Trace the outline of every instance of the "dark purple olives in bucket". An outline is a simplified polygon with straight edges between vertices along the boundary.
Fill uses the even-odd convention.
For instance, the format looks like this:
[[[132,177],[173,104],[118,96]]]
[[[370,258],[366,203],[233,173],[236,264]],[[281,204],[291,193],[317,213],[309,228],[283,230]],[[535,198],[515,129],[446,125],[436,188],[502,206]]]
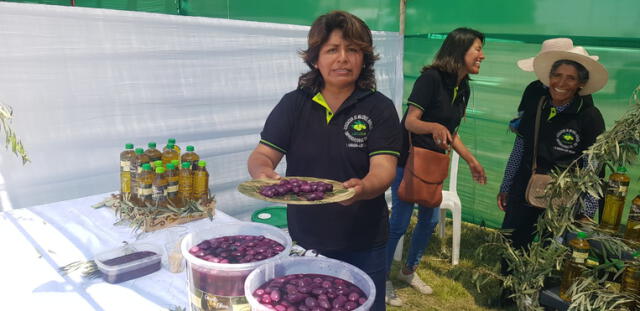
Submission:
[[[283,251],[286,248],[278,242],[261,235],[260,236],[248,235],[235,235],[233,236],[224,236],[202,241],[189,249],[189,253],[199,258],[210,262],[219,263],[246,263],[258,261],[273,257]]]
[[[261,304],[269,309],[286,311],[293,310],[353,310],[365,303],[367,297],[359,287],[345,280],[332,276],[320,274],[294,274],[277,277],[263,284],[251,294]]]

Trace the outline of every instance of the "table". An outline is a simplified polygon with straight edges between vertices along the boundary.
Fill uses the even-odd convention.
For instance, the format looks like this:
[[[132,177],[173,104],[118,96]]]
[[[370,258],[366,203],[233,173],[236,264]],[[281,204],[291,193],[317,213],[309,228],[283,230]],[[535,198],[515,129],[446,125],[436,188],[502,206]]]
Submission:
[[[113,210],[106,208],[94,209],[90,207],[108,197],[107,193],[0,213],[0,246],[2,250],[0,257],[1,297],[0,310],[165,310],[178,306],[187,308],[187,272],[172,273],[164,268],[147,276],[117,284],[110,284],[100,278],[89,280],[82,278],[78,272],[63,276],[57,269],[74,261],[92,260],[95,254],[121,246],[123,242],[146,241],[162,246],[162,230],[137,236],[128,226],[114,225],[116,220]],[[227,223],[239,220],[217,210],[214,220],[204,219],[182,225],[193,231],[220,223]]]

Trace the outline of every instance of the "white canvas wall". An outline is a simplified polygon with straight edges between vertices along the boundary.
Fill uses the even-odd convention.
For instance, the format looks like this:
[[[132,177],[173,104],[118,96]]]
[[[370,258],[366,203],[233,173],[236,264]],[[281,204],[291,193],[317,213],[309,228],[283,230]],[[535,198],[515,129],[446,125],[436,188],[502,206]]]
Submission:
[[[118,155],[128,141],[145,148],[148,141],[156,141],[161,148],[169,137],[175,137],[179,146],[193,145],[207,164],[211,174],[210,187],[217,196],[218,208],[244,219],[255,209],[269,204],[244,197],[234,189],[239,183],[249,178],[246,168],[246,159],[259,140],[259,134],[267,115],[283,94],[295,88],[298,76],[306,69],[297,53],[306,46],[307,27],[300,26],[71,7],[8,3],[0,3],[0,101],[14,108],[14,126],[33,162],[22,167],[20,160],[8,151],[0,152],[0,172],[5,182],[0,188],[3,209],[16,208],[119,190]],[[399,110],[402,97],[402,39],[398,33],[374,32],[375,46],[382,59],[376,65],[378,89],[394,100]]]

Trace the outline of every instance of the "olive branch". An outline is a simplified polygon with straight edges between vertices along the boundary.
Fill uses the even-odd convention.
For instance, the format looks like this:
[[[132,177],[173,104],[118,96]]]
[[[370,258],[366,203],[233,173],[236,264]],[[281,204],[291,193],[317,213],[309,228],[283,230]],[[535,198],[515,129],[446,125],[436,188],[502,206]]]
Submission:
[[[5,149],[11,148],[12,152],[22,159],[23,165],[30,161],[22,143],[15,133],[11,127],[11,123],[13,116],[13,111],[11,107],[4,104],[0,102],[0,122],[1,130],[3,130],[5,135]]]
[[[500,254],[503,258],[511,274],[505,275],[499,274],[499,264],[495,267],[481,266],[474,272],[473,279],[478,289],[492,278],[502,282],[504,288],[510,290],[519,310],[543,310],[539,303],[539,293],[548,283],[557,282],[561,274],[560,270],[564,260],[570,253],[570,249],[562,243],[565,233],[580,231],[595,232],[596,224],[591,220],[577,222],[575,218],[576,213],[584,204],[582,194],[587,193],[598,198],[603,198],[603,182],[599,174],[605,166],[610,168],[633,163],[640,152],[640,85],[633,91],[630,101],[631,109],[609,130],[599,136],[593,145],[567,167],[563,169],[556,169],[551,172],[552,181],[547,188],[546,195],[551,200],[558,198],[568,199],[565,203],[553,208],[547,208],[536,224],[536,237],[527,250],[514,249],[505,235],[510,233],[503,230],[493,232],[487,243],[478,248],[476,252],[479,256]],[[597,233],[588,239],[601,245],[593,251],[603,260],[596,266],[584,271],[581,278],[570,287],[569,291],[573,300],[568,310],[600,310],[623,309],[627,307],[627,303],[639,297],[612,290],[606,280],[619,278],[620,274],[626,265],[619,261],[623,252],[632,251],[623,238]],[[589,163],[583,167],[579,165],[584,162]]]

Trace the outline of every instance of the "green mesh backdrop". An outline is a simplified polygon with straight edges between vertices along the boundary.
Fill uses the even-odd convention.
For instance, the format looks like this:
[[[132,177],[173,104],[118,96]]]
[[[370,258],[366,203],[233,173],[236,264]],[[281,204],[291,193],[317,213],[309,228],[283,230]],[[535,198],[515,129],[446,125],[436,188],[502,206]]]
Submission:
[[[486,59],[482,64],[481,73],[473,77],[472,94],[466,118],[461,125],[460,134],[464,142],[484,166],[488,176],[488,185],[480,186],[472,182],[466,163],[461,160],[458,189],[463,205],[463,219],[468,222],[483,223],[491,227],[499,227],[504,214],[497,208],[495,199],[514,138],[507,130],[507,123],[514,115],[524,87],[535,78],[534,74],[520,71],[515,64],[518,59],[535,56],[543,39],[562,36],[572,38],[576,44],[585,46],[590,53],[598,55],[610,74],[609,82],[604,89],[594,95],[595,102],[603,114],[608,128],[628,110],[629,97],[633,89],[640,84],[640,2],[633,0],[601,1],[595,0],[524,0],[520,1],[496,0],[487,3],[469,0],[430,1],[419,0],[407,0],[404,71],[405,75],[404,92],[406,100],[421,67],[431,61],[447,32],[461,26],[476,28],[487,35],[485,50]],[[319,15],[335,9],[345,10],[360,16],[374,30],[399,31],[399,0],[184,0],[75,0],[76,6],[140,11],[173,14],[308,25]],[[640,164],[629,168],[632,182],[623,219],[626,219],[631,198],[640,193]],[[44,0],[40,1],[14,1],[70,6],[71,0]]]

